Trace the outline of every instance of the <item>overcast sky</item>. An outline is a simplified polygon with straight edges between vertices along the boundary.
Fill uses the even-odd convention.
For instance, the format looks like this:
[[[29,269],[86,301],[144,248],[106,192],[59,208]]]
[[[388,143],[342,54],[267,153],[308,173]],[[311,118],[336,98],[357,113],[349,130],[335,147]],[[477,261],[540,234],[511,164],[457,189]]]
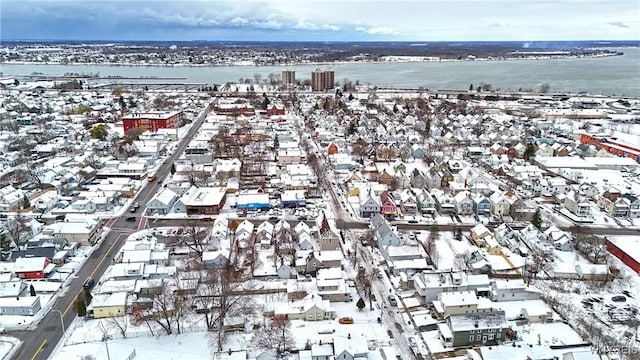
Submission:
[[[90,0],[56,1],[0,0],[1,39],[126,40],[224,40],[251,41],[511,41],[550,40],[640,40],[640,1],[636,0],[416,0],[411,1],[333,0],[268,0],[203,0],[181,1],[164,0],[134,1],[94,1]]]

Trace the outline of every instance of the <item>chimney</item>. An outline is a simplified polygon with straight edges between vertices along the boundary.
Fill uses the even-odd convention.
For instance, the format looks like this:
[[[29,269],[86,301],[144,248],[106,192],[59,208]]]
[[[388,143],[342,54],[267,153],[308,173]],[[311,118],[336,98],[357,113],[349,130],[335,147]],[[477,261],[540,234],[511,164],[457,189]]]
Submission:
[[[351,335],[352,334],[348,333],[347,339],[351,339]]]

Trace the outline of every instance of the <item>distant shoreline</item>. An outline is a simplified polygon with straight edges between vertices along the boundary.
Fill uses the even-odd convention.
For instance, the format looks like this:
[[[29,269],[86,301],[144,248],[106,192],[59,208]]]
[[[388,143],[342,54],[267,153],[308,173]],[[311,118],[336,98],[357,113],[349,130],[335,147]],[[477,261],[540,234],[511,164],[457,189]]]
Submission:
[[[360,63],[373,64],[396,63],[402,63],[465,62],[491,62],[508,61],[531,60],[550,60],[567,59],[590,58],[604,58],[624,55],[623,52],[617,51],[615,52],[609,52],[582,54],[572,54],[542,53],[532,54],[522,53],[522,56],[476,57],[468,57],[461,59],[448,58],[429,56],[386,56],[381,60],[346,60],[326,62],[311,61],[307,62],[303,61],[278,63],[272,64],[256,63],[248,61],[240,61],[219,63],[201,64],[179,63],[172,64],[154,63],[104,62],[69,62],[49,61],[45,62],[37,61],[4,61],[0,63],[6,65],[49,65],[72,66],[99,66],[122,67],[182,67],[191,68],[214,67],[257,67],[280,66],[306,66],[310,65],[325,66],[330,66],[334,64],[349,64]]]

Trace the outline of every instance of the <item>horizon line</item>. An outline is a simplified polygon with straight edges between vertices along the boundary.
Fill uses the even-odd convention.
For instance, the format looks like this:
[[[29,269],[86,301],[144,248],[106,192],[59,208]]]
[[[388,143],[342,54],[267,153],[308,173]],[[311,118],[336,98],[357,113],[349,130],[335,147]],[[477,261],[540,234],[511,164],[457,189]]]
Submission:
[[[155,42],[159,43],[164,42],[176,42],[180,43],[201,42],[259,43],[449,43],[506,43],[549,42],[555,43],[572,42],[595,42],[612,43],[631,42],[640,43],[640,39],[632,40],[610,40],[606,39],[574,40],[569,39],[559,40],[465,40],[207,40],[203,39],[187,40],[158,40],[130,39],[29,39],[4,39],[0,38],[0,46],[2,42]]]

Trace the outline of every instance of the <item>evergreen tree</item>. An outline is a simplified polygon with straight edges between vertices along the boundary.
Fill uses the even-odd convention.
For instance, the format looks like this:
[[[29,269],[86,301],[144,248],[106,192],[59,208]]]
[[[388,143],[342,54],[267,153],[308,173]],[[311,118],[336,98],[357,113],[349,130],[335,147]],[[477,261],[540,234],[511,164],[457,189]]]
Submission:
[[[350,101],[352,101],[354,98],[353,94],[351,93],[350,92],[348,99]]]
[[[85,289],[84,296],[85,294],[84,300],[85,298],[86,304],[90,304],[92,299],[92,294],[91,294],[89,289]]]
[[[0,261],[4,261],[8,259],[11,253],[11,240],[3,233],[4,234],[0,234]]]
[[[528,161],[535,153],[535,148],[533,143],[529,143],[526,147],[524,154],[524,159]]]
[[[537,228],[537,229],[541,230],[542,219],[541,218],[540,213],[540,209],[537,209],[535,212],[531,221],[531,224]]]
[[[35,297],[36,295],[36,291],[33,285],[31,284],[29,289],[30,291],[30,296]]]
[[[468,90],[471,91],[473,91],[474,87],[472,83],[471,83]]]
[[[27,209],[31,207],[30,201],[26,194],[23,197],[23,209]]]
[[[79,317],[83,317],[86,316],[86,304],[83,300],[79,300],[76,304],[77,313]]]
[[[356,304],[357,308],[360,310],[364,309],[366,305],[363,299],[361,298],[360,297]]]
[[[170,170],[170,173],[173,175],[174,174],[176,170],[175,168],[175,164],[172,163]]]

